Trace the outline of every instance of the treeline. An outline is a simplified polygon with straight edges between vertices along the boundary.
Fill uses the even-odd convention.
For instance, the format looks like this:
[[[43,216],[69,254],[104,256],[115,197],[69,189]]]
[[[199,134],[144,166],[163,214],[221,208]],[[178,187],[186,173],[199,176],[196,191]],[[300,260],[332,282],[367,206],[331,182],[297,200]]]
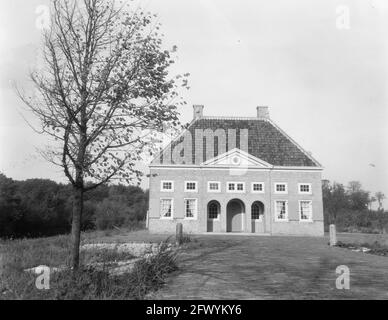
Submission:
[[[336,224],[337,230],[341,232],[385,233],[388,229],[388,214],[384,211],[383,204],[385,196],[382,192],[378,192],[373,195],[370,192],[363,189],[361,183],[357,181],[350,181],[346,187],[340,183],[332,183],[328,180],[324,180],[322,186],[324,214],[325,229],[327,232],[329,224]],[[374,202],[377,202],[377,209],[372,210]]]
[[[40,237],[68,233],[71,228],[72,206],[72,189],[71,185],[60,184],[50,180],[38,179],[32,179],[24,181],[16,181],[0,173],[0,238]],[[114,227],[136,227],[145,219],[148,208],[148,191],[143,191],[140,187],[118,185],[112,186],[103,185],[85,194],[85,202],[82,220],[82,230],[95,229],[110,229]]]

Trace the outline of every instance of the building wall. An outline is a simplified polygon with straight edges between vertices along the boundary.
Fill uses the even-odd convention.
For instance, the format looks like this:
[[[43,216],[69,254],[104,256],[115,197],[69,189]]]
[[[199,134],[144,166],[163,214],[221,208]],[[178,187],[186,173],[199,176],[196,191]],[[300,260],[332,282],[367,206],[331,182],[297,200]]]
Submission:
[[[170,168],[150,167],[150,191],[149,228],[150,232],[159,233],[173,233],[178,222],[183,223],[184,232],[193,233],[208,232],[207,205],[211,200],[217,200],[221,206],[220,221],[213,221],[213,232],[226,232],[226,208],[229,201],[235,199],[239,199],[245,204],[245,210],[243,232],[256,232],[270,234],[308,235],[323,236],[323,214],[321,180],[321,171],[291,170],[247,169],[247,171],[232,171],[225,169],[199,167],[195,169],[189,168]],[[185,220],[184,215],[184,198],[197,198],[198,209],[197,220]],[[274,205],[277,200],[288,200],[288,222],[276,222],[274,216]],[[160,219],[160,201],[162,197],[173,198],[174,204],[173,216],[171,220]],[[299,221],[299,200],[312,200],[312,212],[313,222]],[[251,222],[251,205],[256,201],[261,201],[265,207],[263,222]],[[245,193],[226,193],[226,182],[245,182]],[[207,181],[221,181],[221,193],[208,193],[207,188]],[[282,195],[274,194],[274,186],[276,182],[285,182],[288,186],[288,194]],[[174,192],[160,192],[161,180],[174,180]],[[302,195],[298,193],[298,183],[310,183],[312,187],[312,195]],[[184,181],[198,181],[198,192],[184,192]],[[264,193],[251,193],[251,182],[264,182]]]

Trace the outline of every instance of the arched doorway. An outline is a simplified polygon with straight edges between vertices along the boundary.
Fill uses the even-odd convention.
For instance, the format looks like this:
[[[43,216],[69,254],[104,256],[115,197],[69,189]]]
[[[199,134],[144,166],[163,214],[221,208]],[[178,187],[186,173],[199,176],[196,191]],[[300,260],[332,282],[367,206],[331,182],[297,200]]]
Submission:
[[[256,201],[252,204],[251,209],[251,228],[253,233],[263,233],[265,232],[264,227],[265,229],[264,216],[264,212],[265,208],[263,203],[260,201]]]
[[[220,219],[221,207],[219,202],[215,200],[213,200],[209,202],[207,206],[207,232],[214,232],[215,230],[215,226],[218,221],[219,224]]]
[[[227,232],[242,232],[244,228],[243,227],[244,222],[245,206],[243,202],[241,200],[237,199],[232,199],[227,205]]]

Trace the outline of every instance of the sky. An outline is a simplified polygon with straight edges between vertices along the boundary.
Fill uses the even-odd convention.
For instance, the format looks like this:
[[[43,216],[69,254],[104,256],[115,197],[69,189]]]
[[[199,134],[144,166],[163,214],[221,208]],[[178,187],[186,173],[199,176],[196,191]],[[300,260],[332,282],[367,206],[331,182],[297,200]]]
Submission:
[[[192,104],[204,104],[204,115],[221,116],[256,116],[256,106],[269,105],[272,120],[308,151],[324,166],[323,178],[347,184],[351,180],[360,181],[364,188],[373,192],[382,191],[388,196],[388,94],[388,3],[384,0],[292,0],[239,0],[144,0],[133,3],[155,13],[163,26],[165,46],[178,46],[178,60],[171,73],[190,73],[190,90],[182,94],[189,105],[180,110],[183,123],[192,120]],[[49,3],[45,0],[2,0],[0,14],[0,171],[13,179],[46,178],[66,182],[62,171],[43,160],[36,151],[47,143],[46,137],[35,134],[23,118],[26,114],[22,104],[15,94],[13,83],[27,87],[26,76],[36,63],[41,41],[41,30],[36,26],[42,16],[41,6]]]

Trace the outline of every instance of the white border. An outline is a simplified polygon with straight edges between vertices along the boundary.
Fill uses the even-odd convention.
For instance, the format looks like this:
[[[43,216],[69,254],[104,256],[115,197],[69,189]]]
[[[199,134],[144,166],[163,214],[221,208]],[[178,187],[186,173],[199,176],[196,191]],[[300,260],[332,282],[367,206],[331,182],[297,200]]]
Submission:
[[[208,181],[207,184],[207,192],[212,193],[220,193],[221,191],[221,182],[219,181]],[[210,184],[213,183],[217,183],[218,185],[218,190],[211,190],[210,188]]]
[[[289,222],[288,211],[288,200],[276,199],[278,200],[274,200],[274,214],[275,222]],[[277,208],[276,203],[281,201],[286,203],[286,219],[278,219],[277,214],[277,210],[276,212]]]
[[[288,183],[286,182],[275,182],[274,185],[274,194],[288,194]],[[277,185],[281,185],[284,184],[285,186],[285,191],[277,191],[276,188]]]
[[[163,192],[174,192],[174,181],[172,180],[161,180],[160,185],[160,191]],[[170,189],[163,189],[163,183],[170,183],[170,181],[172,185],[172,189],[168,190]]]
[[[160,198],[159,203],[159,216],[161,220],[173,220],[174,212],[174,199],[172,198]],[[171,217],[162,217],[161,214],[161,201],[163,200],[171,200]]]
[[[312,184],[310,183],[298,183],[298,194],[307,194],[311,195],[312,193]],[[308,192],[302,192],[300,189],[301,185],[307,185],[309,186],[309,190],[311,191]]]
[[[198,191],[198,181],[184,181],[184,192],[188,192],[197,193]],[[189,191],[187,188],[187,183],[195,183],[195,189],[193,190],[190,189]]]
[[[251,192],[254,193],[265,193],[265,186],[264,182],[252,182],[251,185]],[[260,191],[254,190],[253,185],[255,184],[262,184],[262,191]]]
[[[197,220],[198,214],[198,199],[196,198],[184,198],[184,220]],[[194,217],[192,218],[186,216],[186,200],[195,200],[195,208]]]
[[[245,193],[246,191],[246,189],[245,182],[239,181],[227,181],[226,184],[226,192],[229,193]],[[228,185],[232,183],[235,184],[235,190],[229,190]],[[237,190],[237,184],[243,184],[243,190]]]
[[[299,200],[298,203],[299,220],[301,222],[313,222],[313,217],[312,219],[313,214],[313,211],[312,200]],[[301,202],[309,202],[310,204],[310,210],[311,214],[310,219],[302,219],[301,216]]]

